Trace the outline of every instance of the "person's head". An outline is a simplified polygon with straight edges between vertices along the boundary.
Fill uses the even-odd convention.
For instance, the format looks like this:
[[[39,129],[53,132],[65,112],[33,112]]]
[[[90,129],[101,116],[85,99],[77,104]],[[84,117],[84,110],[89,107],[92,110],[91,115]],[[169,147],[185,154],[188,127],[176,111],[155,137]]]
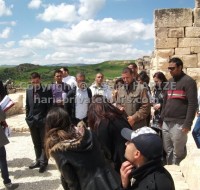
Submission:
[[[54,80],[57,81],[55,82],[59,84],[63,82],[62,81],[63,78],[62,75],[63,77],[62,72],[61,70],[55,70],[54,75]]]
[[[70,118],[68,114],[63,108],[59,107],[54,107],[50,109],[46,117],[46,121],[45,126],[46,130],[45,141],[45,150],[47,154],[48,158],[49,156],[49,148],[50,150],[53,146],[61,141],[75,138],[80,134],[76,133],[76,132],[75,128],[71,125]]]
[[[146,83],[148,86],[150,79],[148,75],[147,75],[146,71],[141,71],[138,75],[138,80],[141,84]]]
[[[162,72],[157,72],[153,75],[153,79],[154,81],[156,86],[159,86],[164,83],[168,81],[167,80],[165,76]]]
[[[115,82],[114,85],[114,89],[116,90],[124,84],[124,82],[122,78],[118,78]]]
[[[59,107],[52,107],[54,108],[50,109],[46,117],[46,128],[47,132],[52,129],[56,129],[65,130],[70,127],[71,123],[70,122],[70,118],[68,114],[63,108]]]
[[[92,100],[89,106],[88,113],[88,124],[91,129],[96,129],[102,120],[103,119],[112,119],[115,117],[120,117],[121,114],[122,116],[122,111],[121,111],[116,107],[109,103],[105,96],[99,95],[94,95],[92,98]]]
[[[132,71],[135,78],[136,80],[138,73],[138,67],[136,63],[132,63],[128,65],[128,69],[129,67]]]
[[[62,67],[60,70],[62,71],[63,77],[67,77],[69,75],[69,71],[67,67]]]
[[[95,78],[95,82],[97,86],[99,86],[103,83],[104,77],[105,76],[101,73],[97,73]]]
[[[127,128],[122,129],[121,134],[128,142],[126,143],[125,158],[130,162],[137,167],[139,167],[149,161],[156,160],[161,160],[162,156],[163,148],[162,140],[161,139],[155,131],[149,127],[143,127],[134,131]]]
[[[33,72],[32,74],[31,72],[30,81],[31,79],[31,84],[36,88],[40,86],[41,82],[41,77],[39,73],[35,72]]]
[[[176,77],[180,75],[182,72],[183,67],[183,63],[181,59],[176,57],[173,57],[175,58],[171,58],[169,61],[169,64],[168,69],[172,77]]]
[[[80,72],[76,74],[76,80],[78,88],[85,89],[86,87],[85,78],[85,74],[81,72]]]
[[[133,72],[130,68],[126,67],[128,68],[123,69],[122,74],[122,78],[125,84],[129,84],[128,85],[132,83],[134,79]]]

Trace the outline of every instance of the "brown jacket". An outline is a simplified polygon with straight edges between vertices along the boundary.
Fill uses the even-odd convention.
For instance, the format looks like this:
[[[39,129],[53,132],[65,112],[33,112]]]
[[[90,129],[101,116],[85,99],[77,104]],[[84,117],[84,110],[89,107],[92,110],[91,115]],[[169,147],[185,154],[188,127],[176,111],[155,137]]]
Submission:
[[[134,126],[131,126],[135,129],[145,126],[146,126],[146,119],[150,112],[150,106],[147,90],[143,85],[135,81],[130,85],[129,84],[128,90],[123,86],[119,88],[117,98],[117,106],[121,106],[124,107],[125,111],[126,112],[128,116],[133,116],[135,122]]]

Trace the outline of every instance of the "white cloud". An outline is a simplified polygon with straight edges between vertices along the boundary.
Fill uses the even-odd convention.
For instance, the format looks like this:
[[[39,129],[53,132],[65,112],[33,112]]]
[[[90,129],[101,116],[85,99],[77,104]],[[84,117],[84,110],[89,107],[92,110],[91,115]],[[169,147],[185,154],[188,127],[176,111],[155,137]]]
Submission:
[[[19,42],[20,45],[25,48],[34,50],[38,55],[41,50],[48,53],[44,54],[44,58],[46,63],[58,63],[62,62],[79,63],[96,63],[107,60],[120,59],[131,59],[138,58],[144,55],[150,55],[152,50],[140,50],[135,48],[135,42],[140,40],[146,42],[146,40],[153,40],[154,35],[153,34],[153,24],[144,24],[141,19],[135,20],[127,20],[125,21],[115,20],[111,18],[107,18],[102,20],[84,20],[78,23],[73,25],[69,28],[59,28],[52,30],[46,28],[39,34],[35,38],[31,39],[29,37]]]
[[[78,12],[78,13],[80,16],[80,17],[84,19],[93,18],[98,11],[104,6],[106,0],[80,0],[80,6]]]
[[[11,10],[12,6],[10,7],[6,7],[5,1],[4,0],[0,0],[0,16],[4,16],[2,15],[8,16],[12,15],[12,11]]]
[[[78,20],[87,19],[93,18],[96,14],[104,5],[106,0],[80,0],[78,4],[71,5],[71,4],[62,3],[58,5],[51,4],[46,6],[46,8],[43,13],[42,13],[37,16],[38,18],[47,22],[55,21],[68,22],[77,22]]]
[[[17,24],[16,21],[9,21],[11,22],[2,21],[1,23],[0,21],[0,25],[8,25],[15,26]]]
[[[36,9],[40,8],[41,4],[42,4],[42,0],[31,0],[28,5],[28,7],[32,9]]]
[[[7,48],[11,48],[15,45],[15,41],[10,41],[6,43],[3,45]]]
[[[5,39],[8,38],[11,32],[11,28],[8,27],[4,29],[0,34],[0,38],[1,38]]]
[[[76,13],[75,6],[73,5],[68,5],[64,3],[61,4],[57,6],[53,5],[49,5],[45,10],[44,13],[38,15],[38,19],[39,18],[43,20],[48,22],[53,21],[54,21],[71,22],[77,20],[77,18],[78,18]]]

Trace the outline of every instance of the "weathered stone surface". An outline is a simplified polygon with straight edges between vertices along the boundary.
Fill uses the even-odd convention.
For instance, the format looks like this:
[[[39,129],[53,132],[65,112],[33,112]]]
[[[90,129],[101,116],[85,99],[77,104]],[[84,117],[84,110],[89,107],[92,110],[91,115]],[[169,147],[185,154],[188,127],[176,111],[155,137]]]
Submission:
[[[182,56],[182,60],[184,64],[184,67],[187,68],[196,68],[197,66],[198,61],[197,54],[193,54],[191,55],[184,55]]]
[[[195,0],[195,8],[200,8],[200,0]]]
[[[175,54],[178,55],[188,55],[192,52],[189,51],[191,51],[190,48],[175,48]]]
[[[160,28],[155,28],[155,36],[158,38],[167,38],[168,36],[168,30],[170,30],[166,27],[158,27]]]
[[[194,53],[200,53],[200,46],[198,47],[191,47],[191,51],[192,55]]]
[[[198,61],[197,54],[193,54],[191,55],[174,55],[171,57],[176,57],[180,58],[183,62],[184,65],[182,66],[185,68],[196,68],[197,66]]]
[[[186,47],[199,46],[200,44],[200,38],[179,38],[178,41],[178,47]]]
[[[200,68],[200,53],[197,54],[198,60],[197,66]]]
[[[175,38],[184,37],[184,28],[182,27],[180,28],[169,28],[168,31],[168,37],[171,38]]]
[[[185,30],[185,36],[189,38],[199,38],[200,36],[200,27],[186,27]]]
[[[156,38],[155,45],[156,48],[162,48],[160,49],[171,48],[176,48],[178,43],[176,42],[178,42],[177,38]]]
[[[155,52],[156,56],[169,59],[170,56],[174,55],[174,49],[157,49]]]
[[[18,94],[17,96],[14,94],[9,94],[9,96],[15,104],[13,107],[12,107],[6,112],[7,116],[16,115],[14,114],[19,114],[23,113],[23,94]]]
[[[200,26],[200,8],[195,8],[194,11],[193,15],[194,13],[194,22],[193,26],[198,27]]]
[[[155,10],[155,16],[154,20],[155,18],[155,27],[180,27],[191,26],[193,25],[192,14],[192,9],[161,9],[159,10]]]

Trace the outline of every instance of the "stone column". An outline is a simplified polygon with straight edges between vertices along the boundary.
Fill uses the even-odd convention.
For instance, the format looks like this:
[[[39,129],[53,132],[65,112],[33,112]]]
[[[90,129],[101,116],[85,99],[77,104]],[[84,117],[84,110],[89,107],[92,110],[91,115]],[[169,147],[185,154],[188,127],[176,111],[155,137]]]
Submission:
[[[200,8],[200,0],[195,0],[195,8]]]

